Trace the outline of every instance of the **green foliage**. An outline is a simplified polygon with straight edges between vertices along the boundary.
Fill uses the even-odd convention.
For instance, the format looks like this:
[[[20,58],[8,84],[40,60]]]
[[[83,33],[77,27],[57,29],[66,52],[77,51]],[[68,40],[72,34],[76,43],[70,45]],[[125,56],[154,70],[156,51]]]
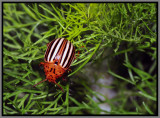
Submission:
[[[127,115],[125,114],[142,115],[147,114],[156,115],[157,105],[156,107],[157,97],[157,91],[156,87],[157,81],[157,74],[156,70],[157,66],[157,44],[157,29],[156,31],[157,23],[157,9],[155,3],[25,3],[3,3],[3,115],[53,115],[102,114],[102,113],[116,115],[114,114]],[[81,51],[71,66],[74,68],[68,76],[73,83],[73,86],[69,81],[65,84],[59,80],[59,82],[66,92],[62,93],[55,85],[47,82],[40,84],[35,88],[32,86],[45,78],[43,71],[39,66],[39,63],[43,61],[45,51],[47,47],[46,44],[59,37],[65,37],[73,43],[76,48],[76,52]],[[97,65],[95,71],[98,71],[98,67],[105,66],[101,63],[108,60],[108,72],[115,78],[113,84],[108,86],[104,84],[100,85],[101,88],[118,88],[116,97],[110,99],[101,93],[91,89],[91,84],[97,84],[90,81],[86,72],[87,65]],[[99,106],[104,103],[108,103],[111,109],[110,111],[106,111]],[[102,76],[99,74],[94,76],[93,80],[99,79]],[[144,60],[147,55],[148,63],[144,63]],[[124,68],[123,72],[126,74],[117,73]],[[99,96],[103,96],[105,100],[100,100]],[[94,101],[93,97],[97,98],[98,102]],[[129,90],[126,86],[132,86]],[[118,56],[119,60],[114,59]],[[93,75],[97,73],[92,72]]]

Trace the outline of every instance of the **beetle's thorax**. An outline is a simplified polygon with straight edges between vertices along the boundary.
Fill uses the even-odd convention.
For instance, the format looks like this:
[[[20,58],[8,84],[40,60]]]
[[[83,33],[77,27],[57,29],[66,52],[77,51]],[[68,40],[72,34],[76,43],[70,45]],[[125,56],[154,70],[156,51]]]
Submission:
[[[46,62],[42,65],[44,65],[44,70],[46,77],[47,78],[49,82],[53,82],[58,78],[62,76],[65,72],[66,70],[59,64],[60,63],[55,61],[53,62]]]

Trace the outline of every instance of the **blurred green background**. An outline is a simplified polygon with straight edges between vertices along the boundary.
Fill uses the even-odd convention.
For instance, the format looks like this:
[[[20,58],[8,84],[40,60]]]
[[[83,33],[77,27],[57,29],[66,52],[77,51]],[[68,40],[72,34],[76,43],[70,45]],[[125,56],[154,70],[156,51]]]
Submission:
[[[157,3],[3,3],[3,87],[3,115],[105,115],[158,115],[157,108]],[[46,44],[53,40],[61,37],[65,37],[73,43],[76,48],[76,58],[71,67],[71,71],[68,75],[67,82],[62,81],[60,77],[57,81],[63,88],[65,90],[64,94],[54,83],[45,82],[34,88],[33,85],[46,78],[42,68],[39,67],[39,63],[44,61],[44,55],[47,47]]]

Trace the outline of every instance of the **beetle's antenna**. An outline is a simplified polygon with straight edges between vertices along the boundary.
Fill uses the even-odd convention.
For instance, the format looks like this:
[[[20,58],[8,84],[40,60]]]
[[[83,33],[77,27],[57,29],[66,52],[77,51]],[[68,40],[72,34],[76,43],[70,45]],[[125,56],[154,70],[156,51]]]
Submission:
[[[47,79],[45,79],[39,82],[32,87],[34,87],[45,81],[47,81]]]

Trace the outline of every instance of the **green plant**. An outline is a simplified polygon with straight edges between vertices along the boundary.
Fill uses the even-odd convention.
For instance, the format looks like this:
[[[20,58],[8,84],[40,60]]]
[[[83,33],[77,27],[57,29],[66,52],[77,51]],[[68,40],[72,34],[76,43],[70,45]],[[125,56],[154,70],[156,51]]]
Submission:
[[[156,43],[157,35],[156,27],[157,15],[156,3],[26,3],[3,3],[3,114],[6,115],[57,115],[96,114],[100,114],[102,113],[115,115],[116,114],[134,114],[142,115],[147,114],[156,115],[156,95],[156,82],[157,75],[156,71],[157,63]],[[45,51],[47,47],[46,44],[52,40],[60,37],[64,37],[71,41],[76,46],[76,52],[80,51],[81,52],[71,66],[75,68],[68,76],[74,84],[72,86],[70,82],[65,83],[58,81],[67,92],[63,93],[52,84],[46,82],[39,85],[35,88],[31,86],[45,78],[42,68],[40,70],[39,63],[43,60]],[[96,68],[103,66],[102,62],[108,60],[112,60],[116,63],[117,60],[113,59],[118,56],[123,58],[120,58],[119,62],[125,64],[123,65],[115,64],[114,69],[109,68],[108,72],[115,77],[114,84],[109,86],[101,85],[102,87],[111,88],[119,88],[120,91],[114,99],[109,99],[102,94],[91,89],[89,85],[97,83],[92,83],[86,75],[87,64],[96,65]],[[143,61],[134,59],[137,57],[131,53],[145,55],[152,60],[147,65],[148,69],[146,72]],[[119,75],[112,71],[116,70],[120,70],[122,66],[128,68],[124,72],[129,74],[127,75]],[[99,105],[103,103],[107,103],[111,106],[111,111],[102,110]],[[100,74],[94,76],[94,80],[101,78]],[[93,101],[93,95],[97,98],[98,102]],[[130,89],[124,88],[129,85],[134,87]],[[98,96],[103,96],[105,100],[100,100]],[[137,97],[141,98],[140,103],[136,101]],[[112,63],[108,63],[107,67],[111,67]],[[139,59],[142,59],[141,55],[138,55]],[[122,84],[118,84],[120,80]]]

